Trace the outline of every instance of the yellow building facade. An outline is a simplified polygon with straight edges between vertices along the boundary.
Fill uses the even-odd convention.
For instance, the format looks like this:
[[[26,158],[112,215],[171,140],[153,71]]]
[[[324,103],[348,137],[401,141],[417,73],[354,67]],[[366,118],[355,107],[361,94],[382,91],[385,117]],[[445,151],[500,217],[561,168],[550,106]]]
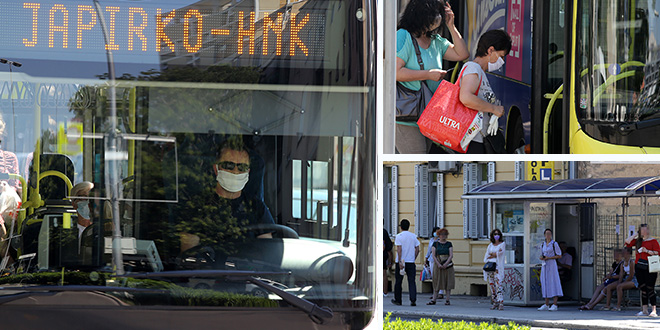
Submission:
[[[448,240],[452,242],[453,248],[456,279],[456,286],[451,294],[468,295],[487,295],[487,287],[482,271],[484,253],[490,241],[485,237],[477,238],[466,237],[465,230],[466,225],[464,216],[465,206],[461,197],[464,192],[465,182],[464,177],[468,164],[476,164],[481,167],[493,170],[489,175],[491,181],[508,181],[529,178],[531,165],[542,166],[536,162],[498,162],[494,163],[482,162],[455,162],[454,170],[443,172],[431,172],[436,176],[441,175],[442,187],[437,189],[441,192],[442,221],[449,234]],[[397,174],[395,179],[389,178],[390,182],[396,181],[397,196],[396,201],[396,220],[408,219],[411,223],[410,231],[417,234],[420,241],[420,254],[416,260],[417,268],[417,274],[416,279],[418,292],[432,292],[432,286],[430,281],[420,282],[419,276],[424,264],[424,260],[429,248],[429,236],[420,235],[420,223],[423,219],[416,215],[416,184],[419,185],[419,178],[416,178],[416,165],[428,165],[428,162],[384,162],[387,174]],[[552,167],[552,175],[554,179],[565,179],[569,164],[568,162],[553,162],[542,165]],[[390,270],[389,277],[392,287],[394,282],[394,273]],[[484,223],[491,223],[484,213],[482,215]],[[398,229],[390,233],[393,242]],[[486,235],[490,227],[481,230]],[[407,289],[407,285],[403,285],[404,293]],[[392,171],[391,167],[396,167],[396,171]],[[399,227],[391,225],[390,229]]]

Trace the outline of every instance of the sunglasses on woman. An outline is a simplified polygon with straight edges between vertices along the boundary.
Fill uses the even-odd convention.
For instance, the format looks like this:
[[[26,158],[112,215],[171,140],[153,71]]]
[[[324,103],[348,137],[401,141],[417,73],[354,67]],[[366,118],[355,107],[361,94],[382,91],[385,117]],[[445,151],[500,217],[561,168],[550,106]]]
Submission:
[[[250,169],[250,165],[246,163],[236,163],[229,161],[224,161],[217,164],[222,168],[222,169],[230,171],[235,169],[236,168],[241,172],[246,172]]]

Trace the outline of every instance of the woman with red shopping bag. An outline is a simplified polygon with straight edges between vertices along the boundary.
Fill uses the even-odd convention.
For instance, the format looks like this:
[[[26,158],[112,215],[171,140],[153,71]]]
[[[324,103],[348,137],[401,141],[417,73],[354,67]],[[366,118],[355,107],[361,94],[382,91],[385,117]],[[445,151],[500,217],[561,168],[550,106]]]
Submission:
[[[503,139],[490,139],[489,136],[497,136],[499,128],[497,119],[490,120],[493,115],[498,118],[504,114],[504,108],[493,92],[486,74],[486,70],[492,72],[500,70],[504,64],[504,57],[511,51],[512,43],[510,36],[504,30],[489,30],[482,35],[479,40],[474,60],[468,62],[463,66],[460,84],[460,101],[468,108],[479,111],[483,116],[481,130],[473,139],[468,146],[467,153],[474,154],[490,153],[494,150],[504,150]]]
[[[454,24],[454,14],[449,5],[443,0],[410,0],[400,20],[397,33],[397,107],[396,148],[398,153],[424,153],[428,151],[427,140],[420,132],[415,123],[426,105],[444,77],[447,71],[441,69],[443,59],[451,61],[462,61],[469,57],[469,51],[463,38]],[[447,26],[451,34],[454,45],[438,34],[443,23]],[[411,102],[401,102],[407,97]]]

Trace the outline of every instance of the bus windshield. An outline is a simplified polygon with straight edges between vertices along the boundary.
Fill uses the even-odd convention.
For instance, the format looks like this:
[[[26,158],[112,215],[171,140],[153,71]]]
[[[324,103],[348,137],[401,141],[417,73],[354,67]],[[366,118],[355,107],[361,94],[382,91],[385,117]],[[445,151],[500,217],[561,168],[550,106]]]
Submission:
[[[578,117],[582,126],[588,134],[602,141],[616,144],[638,146],[660,146],[659,140],[646,138],[660,133],[660,94],[658,88],[660,84],[660,46],[657,39],[660,35],[660,3],[656,1],[622,1],[616,2],[596,0],[583,2],[584,6],[581,10],[582,43],[579,69],[581,77]]]
[[[251,0],[57,1],[45,0],[29,2],[0,1],[0,25],[6,33],[0,39],[4,47],[0,77],[1,145],[3,160],[0,176],[3,192],[17,201],[12,213],[5,213],[0,283],[16,290],[0,292],[0,297],[35,291],[65,291],[74,286],[90,287],[84,294],[105,299],[89,300],[99,306],[165,306],[181,312],[188,308],[217,308],[228,313],[208,314],[209,320],[232,319],[245,328],[263,326],[265,320],[276,327],[307,322],[333,324],[339,328],[363,328],[374,309],[375,127],[375,92],[372,5],[367,1],[343,0]],[[69,304],[69,294],[43,304]],[[273,313],[292,315],[271,322]],[[248,309],[260,309],[257,319]]]

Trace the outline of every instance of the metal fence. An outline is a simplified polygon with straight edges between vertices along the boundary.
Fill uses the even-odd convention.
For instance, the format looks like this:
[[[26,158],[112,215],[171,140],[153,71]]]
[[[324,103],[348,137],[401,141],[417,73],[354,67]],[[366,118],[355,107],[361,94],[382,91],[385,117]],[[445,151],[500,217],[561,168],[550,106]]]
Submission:
[[[625,240],[629,235],[629,227],[633,225],[635,234],[641,223],[647,223],[651,230],[651,237],[660,238],[660,214],[648,214],[646,217],[638,215],[628,215],[627,221],[624,221],[623,215],[598,215],[596,222],[596,231],[594,256],[595,260],[596,281],[599,282],[605,274],[610,272],[614,258],[613,251],[617,248],[624,248]]]

